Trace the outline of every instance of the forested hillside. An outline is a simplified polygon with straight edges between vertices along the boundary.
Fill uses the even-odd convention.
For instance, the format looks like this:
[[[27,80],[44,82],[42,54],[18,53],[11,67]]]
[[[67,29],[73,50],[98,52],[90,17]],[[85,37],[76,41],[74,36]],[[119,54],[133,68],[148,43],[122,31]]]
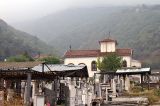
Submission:
[[[7,57],[10,56],[18,55],[19,54],[24,54],[22,53],[27,52],[32,56],[33,56],[39,53],[39,52],[42,53],[53,53],[53,48],[50,46],[49,46],[43,42],[41,41],[36,37],[30,35],[24,32],[22,32],[18,30],[15,29],[7,24],[7,23],[0,19],[0,60],[2,60]]]
[[[48,44],[53,45],[57,48],[63,53],[69,48],[69,45],[71,45],[73,49],[93,49],[98,48],[98,41],[107,37],[110,30],[111,33],[111,37],[117,39],[120,47],[129,47],[134,49],[134,57],[140,59],[146,63],[144,64],[149,64],[157,68],[159,67],[160,60],[160,6],[158,5],[154,6],[150,6],[142,5],[143,6],[127,7],[105,7],[83,8],[69,9],[60,13],[52,14],[35,21],[33,21],[25,25],[19,24],[19,28],[21,27],[23,30],[31,33],[39,37],[48,43]]]

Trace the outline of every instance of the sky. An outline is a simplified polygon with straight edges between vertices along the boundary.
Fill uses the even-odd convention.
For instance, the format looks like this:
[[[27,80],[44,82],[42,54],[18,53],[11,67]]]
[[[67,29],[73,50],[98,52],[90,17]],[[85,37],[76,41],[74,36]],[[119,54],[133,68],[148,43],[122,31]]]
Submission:
[[[160,0],[0,0],[0,19],[2,19],[6,21],[11,23],[18,22],[22,22],[24,21],[36,19],[47,15],[53,13],[61,11],[69,8],[78,7],[90,7],[97,6],[114,5],[131,5],[148,4],[160,4]]]

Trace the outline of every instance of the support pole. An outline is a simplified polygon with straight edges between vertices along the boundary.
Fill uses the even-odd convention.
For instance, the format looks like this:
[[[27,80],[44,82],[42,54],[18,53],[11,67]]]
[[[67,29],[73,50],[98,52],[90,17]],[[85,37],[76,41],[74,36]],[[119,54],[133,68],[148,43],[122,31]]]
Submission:
[[[54,80],[54,85],[55,97],[54,96],[55,100],[55,106],[57,102],[57,95],[58,83],[58,78],[57,76]]]
[[[108,88],[106,86],[106,104],[108,101]]]
[[[94,72],[94,94],[96,94],[95,85],[95,79],[96,81],[95,76],[96,74]]]
[[[31,73],[27,73],[27,86],[26,99],[26,106],[30,106],[31,105],[30,101],[30,97],[31,87]]]
[[[120,75],[117,76],[118,82],[118,86],[120,83]]]
[[[143,90],[143,74],[141,74],[141,82],[142,92]]]
[[[3,90],[4,88],[4,81],[3,77],[0,76],[0,90]]]
[[[107,75],[103,74],[103,82],[105,85],[106,81],[106,76]]]
[[[113,90],[112,88],[113,92],[112,96],[113,94],[113,97],[116,97],[116,92],[117,94],[116,89],[116,85],[114,77],[112,80],[112,86]]]
[[[129,91],[130,87],[130,80],[128,75],[126,73],[125,78],[125,90],[128,91]]]
[[[122,92],[123,90],[123,78],[121,74],[119,77],[119,92]]]
[[[125,75],[123,75],[123,82],[122,80],[123,85],[123,89],[122,89],[124,92],[125,88]]]
[[[2,76],[0,76],[0,106],[4,106],[4,78],[3,80]]]
[[[145,75],[147,75],[147,79],[148,85],[148,91],[150,88],[150,78],[148,73]]]

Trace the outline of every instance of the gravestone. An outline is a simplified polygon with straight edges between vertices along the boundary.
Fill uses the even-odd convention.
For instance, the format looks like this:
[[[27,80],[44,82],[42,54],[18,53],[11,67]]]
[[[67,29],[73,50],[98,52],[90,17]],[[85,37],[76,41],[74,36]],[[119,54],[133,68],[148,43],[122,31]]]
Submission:
[[[68,86],[65,86],[65,106],[70,106],[70,91]]]
[[[45,99],[44,101],[44,95],[35,95],[34,98],[34,106],[44,106],[45,102],[44,103]]]

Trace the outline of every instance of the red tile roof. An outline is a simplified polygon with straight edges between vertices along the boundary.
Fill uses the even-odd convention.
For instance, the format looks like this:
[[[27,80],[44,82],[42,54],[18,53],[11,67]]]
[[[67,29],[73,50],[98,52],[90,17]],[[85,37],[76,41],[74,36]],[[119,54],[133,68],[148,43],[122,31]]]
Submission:
[[[128,56],[132,55],[132,51],[134,50],[127,48],[123,49],[116,49],[116,53],[121,56]]]
[[[107,52],[103,53],[99,51],[101,50],[69,50],[65,53],[64,57],[66,58],[70,58],[83,57],[94,57],[103,56],[114,52]],[[128,56],[132,55],[132,49],[116,49],[116,53],[120,56]]]
[[[64,57],[69,57],[67,58],[74,57],[95,57],[99,56],[100,50],[69,50],[65,53]]]
[[[118,41],[108,38],[100,41],[99,42],[99,43],[104,42],[116,42]]]

